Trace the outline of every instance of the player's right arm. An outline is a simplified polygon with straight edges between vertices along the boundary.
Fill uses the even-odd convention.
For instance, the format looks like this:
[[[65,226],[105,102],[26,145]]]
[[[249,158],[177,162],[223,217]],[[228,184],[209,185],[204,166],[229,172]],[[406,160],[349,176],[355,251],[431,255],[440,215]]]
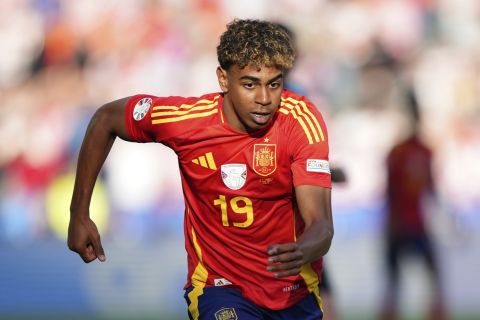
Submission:
[[[105,261],[105,254],[100,239],[100,235],[94,222],[90,219],[89,208],[93,190],[97,177],[114,142],[117,136],[125,140],[130,140],[125,123],[125,110],[127,102],[129,98],[125,98],[105,104],[97,110],[91,119],[86,132],[79,154],[74,187],[70,208],[70,221],[68,231],[68,246],[70,250],[78,253],[87,264],[97,258],[101,261]]]

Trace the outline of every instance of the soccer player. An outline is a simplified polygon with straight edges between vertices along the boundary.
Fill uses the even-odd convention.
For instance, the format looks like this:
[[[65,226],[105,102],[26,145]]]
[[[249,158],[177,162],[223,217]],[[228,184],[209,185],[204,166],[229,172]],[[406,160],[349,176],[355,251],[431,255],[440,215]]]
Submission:
[[[434,195],[435,191],[434,181],[432,175],[432,165],[433,157],[431,149],[422,141],[419,135],[419,126],[420,116],[416,99],[414,93],[410,90],[407,95],[408,101],[408,109],[410,113],[412,124],[412,131],[409,137],[392,148],[387,158],[387,197],[388,209],[386,231],[386,253],[388,281],[387,292],[380,316],[380,320],[394,320],[399,318],[400,313],[398,309],[400,268],[403,258],[411,254],[418,256],[424,261],[432,282],[432,301],[430,310],[429,319],[442,320],[447,318],[441,284],[441,279],[436,258],[435,250],[424,219],[425,214],[423,204],[425,197],[429,195]]]
[[[321,300],[318,288],[323,256],[329,249],[333,235],[331,204],[331,180],[328,158],[328,135],[322,116],[315,106],[304,97],[283,88],[284,72],[293,66],[295,53],[287,34],[273,23],[257,20],[235,20],[228,24],[217,48],[219,66],[216,71],[221,92],[206,94],[200,97],[159,97],[141,94],[108,103],[98,109],[91,120],[80,151],[75,184],[71,205],[68,245],[86,262],[107,260],[95,224],[89,217],[89,203],[96,178],[116,137],[132,142],[159,142],[173,149],[178,156],[185,202],[184,230],[188,264],[188,274],[185,293],[190,319],[322,319]]]

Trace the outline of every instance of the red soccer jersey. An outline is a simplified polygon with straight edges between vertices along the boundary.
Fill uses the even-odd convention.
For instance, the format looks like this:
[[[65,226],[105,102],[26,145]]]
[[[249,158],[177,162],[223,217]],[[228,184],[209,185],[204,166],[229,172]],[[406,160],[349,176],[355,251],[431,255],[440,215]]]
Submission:
[[[303,223],[296,208],[294,187],[300,185],[313,185],[330,188],[331,182],[328,164],[328,138],[323,118],[317,109],[303,97],[284,89],[278,111],[267,127],[251,134],[235,131],[229,126],[222,112],[223,97],[221,93],[208,94],[201,97],[157,97],[146,95],[131,96],[126,109],[126,123],[131,140],[142,142],[159,142],[173,149],[178,156],[186,208],[184,225],[185,245],[188,256],[188,278],[186,286],[194,285],[191,300],[201,294],[204,287],[227,285],[237,287],[247,299],[260,306],[272,309],[281,309],[291,306],[303,298],[310,292],[318,293],[318,276],[321,271],[321,260],[310,265],[304,266],[300,275],[277,279],[267,269],[267,246],[274,244],[293,242],[303,229]]]
[[[388,170],[388,190],[389,218],[389,231],[396,235],[417,235],[425,232],[424,217],[422,202],[423,196],[428,192],[433,190],[433,184],[431,170],[432,155],[430,149],[421,143],[416,137],[413,137],[395,146],[390,153],[387,160]]]

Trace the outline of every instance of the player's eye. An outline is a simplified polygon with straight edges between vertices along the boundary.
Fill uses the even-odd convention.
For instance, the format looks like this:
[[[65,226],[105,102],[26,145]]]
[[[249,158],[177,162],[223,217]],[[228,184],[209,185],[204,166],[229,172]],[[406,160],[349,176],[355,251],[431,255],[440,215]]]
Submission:
[[[244,83],[243,86],[248,89],[253,89],[255,85],[254,84],[253,82],[246,82],[248,83]]]
[[[279,88],[281,84],[279,83],[281,82],[272,82],[271,84],[270,82],[270,87],[274,89]]]

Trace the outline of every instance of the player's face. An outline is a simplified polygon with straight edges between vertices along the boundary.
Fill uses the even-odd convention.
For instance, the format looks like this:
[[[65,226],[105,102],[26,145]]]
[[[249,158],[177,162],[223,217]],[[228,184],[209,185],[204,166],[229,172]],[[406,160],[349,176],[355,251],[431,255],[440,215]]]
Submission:
[[[283,87],[283,72],[275,67],[269,67],[263,66],[259,68],[249,65],[242,69],[235,65],[226,70],[217,68],[217,75],[219,80],[220,86],[225,94],[223,109],[225,115],[228,123],[233,129],[243,132],[250,132],[258,130],[266,126],[272,119],[280,103],[281,95]]]

